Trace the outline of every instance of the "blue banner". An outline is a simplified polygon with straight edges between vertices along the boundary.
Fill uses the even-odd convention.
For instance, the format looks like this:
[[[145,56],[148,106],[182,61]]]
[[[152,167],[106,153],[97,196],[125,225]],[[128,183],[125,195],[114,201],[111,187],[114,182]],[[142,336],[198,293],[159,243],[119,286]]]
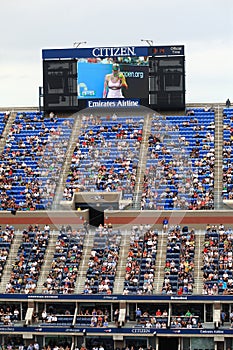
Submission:
[[[56,300],[83,301],[87,301],[87,302],[95,300],[98,301],[110,301],[108,302],[117,301],[133,301],[138,302],[143,301],[158,302],[171,301],[175,302],[184,301],[196,301],[211,302],[217,301],[232,302],[232,295],[198,295],[180,296],[158,295],[130,295],[114,294],[110,295],[92,294],[59,294],[55,295],[39,294],[0,294],[0,300],[13,300],[17,301],[32,300],[46,300],[51,302]]]
[[[125,335],[137,335],[154,336],[162,334],[171,335],[187,335],[191,336],[195,334],[200,336],[223,335],[232,335],[233,329],[209,329],[205,328],[197,329],[187,328],[171,329],[163,328],[165,329],[157,328],[141,328],[137,327],[127,328],[106,328],[80,327],[76,328],[68,327],[57,327],[53,326],[49,327],[37,327],[32,326],[26,327],[6,326],[2,326],[0,329],[0,333],[15,334],[19,333],[46,334],[52,333],[67,334],[74,334],[83,335],[84,330],[86,332],[86,336],[96,333],[100,335],[122,334]]]
[[[57,49],[46,49],[42,50],[42,59],[58,59],[87,58],[96,57],[94,58],[115,57],[130,57],[151,56],[184,55],[184,45],[172,45],[170,46],[143,46],[137,47],[133,46],[113,47],[105,47],[83,48],[79,48]]]
[[[129,57],[136,56],[134,57],[144,56],[148,56],[148,46],[142,47],[128,46],[126,47],[104,47],[84,48],[56,49],[42,50],[42,58],[45,59],[78,58],[89,58],[93,57],[97,58],[112,57]]]

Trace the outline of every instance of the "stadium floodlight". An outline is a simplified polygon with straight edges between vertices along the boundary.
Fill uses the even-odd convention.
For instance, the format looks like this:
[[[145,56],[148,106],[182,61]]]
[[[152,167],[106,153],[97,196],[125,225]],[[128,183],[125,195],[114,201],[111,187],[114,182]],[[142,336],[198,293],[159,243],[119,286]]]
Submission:
[[[153,44],[153,40],[147,39],[141,39],[142,42],[145,42],[150,46],[154,45]]]
[[[73,45],[74,48],[78,48],[80,45],[88,43],[85,41],[81,41],[83,42],[74,42]]]

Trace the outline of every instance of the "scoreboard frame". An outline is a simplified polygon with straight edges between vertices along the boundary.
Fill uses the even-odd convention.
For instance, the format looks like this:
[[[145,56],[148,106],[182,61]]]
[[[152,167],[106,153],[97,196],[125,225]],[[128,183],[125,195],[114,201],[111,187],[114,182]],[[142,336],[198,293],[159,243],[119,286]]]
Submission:
[[[145,106],[155,110],[185,110],[185,73],[184,64],[185,60],[184,51],[184,45],[176,45],[168,46],[164,46],[131,46],[109,47],[76,48],[58,49],[46,49],[42,50],[43,71],[43,105],[42,109],[46,112],[54,111],[58,112],[79,111],[92,105],[97,106],[107,105],[105,98],[94,98],[90,97],[83,99],[78,97],[78,63],[82,60],[94,59],[98,60],[103,59],[110,58],[115,61],[128,58],[133,59],[140,57],[148,57],[148,91],[145,93],[145,83],[143,88],[144,96],[129,96],[122,105],[132,106],[136,105],[132,101],[138,100],[137,105]],[[157,74],[151,67],[156,61],[160,62],[163,58],[163,65],[168,63],[167,68],[166,67]],[[173,70],[174,66],[178,56],[181,62],[176,71]],[[111,106],[115,107],[122,104],[117,101],[112,101]],[[169,90],[165,85],[164,81],[169,81]],[[166,72],[166,77],[163,77],[163,72]],[[174,89],[171,84],[175,81]]]

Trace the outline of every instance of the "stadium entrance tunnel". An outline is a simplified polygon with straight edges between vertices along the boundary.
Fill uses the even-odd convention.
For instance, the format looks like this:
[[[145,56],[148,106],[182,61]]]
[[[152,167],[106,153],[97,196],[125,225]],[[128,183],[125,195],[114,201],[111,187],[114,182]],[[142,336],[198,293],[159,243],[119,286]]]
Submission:
[[[159,350],[166,350],[170,349],[174,350],[178,350],[179,338],[177,337],[159,337]]]
[[[87,204],[76,203],[76,210],[80,210],[79,209],[83,210],[88,209],[89,211],[89,224],[92,226],[98,227],[100,224],[104,225],[104,213],[101,208],[99,210],[99,207],[94,207]]]
[[[89,209],[89,225],[97,227],[101,224],[104,225],[104,210],[119,210],[119,202],[121,193],[117,192],[113,193],[95,192],[84,192],[75,194],[75,210],[82,210]]]

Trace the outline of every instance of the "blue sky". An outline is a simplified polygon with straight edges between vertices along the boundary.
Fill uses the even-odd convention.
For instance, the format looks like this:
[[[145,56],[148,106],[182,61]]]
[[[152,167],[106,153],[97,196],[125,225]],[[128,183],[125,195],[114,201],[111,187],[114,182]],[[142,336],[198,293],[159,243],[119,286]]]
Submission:
[[[233,101],[233,2],[229,0],[192,0],[188,1],[180,0],[173,1],[145,0],[140,3],[130,0],[126,1],[120,0],[116,2],[103,0],[96,1],[58,0],[1,0],[0,41],[0,107],[21,107],[38,106],[38,90],[42,83],[42,61],[41,57],[42,49],[73,47],[73,42],[86,41],[86,47],[105,46],[141,46],[141,38],[153,40],[154,45],[185,45],[186,103],[224,103],[228,97]]]

